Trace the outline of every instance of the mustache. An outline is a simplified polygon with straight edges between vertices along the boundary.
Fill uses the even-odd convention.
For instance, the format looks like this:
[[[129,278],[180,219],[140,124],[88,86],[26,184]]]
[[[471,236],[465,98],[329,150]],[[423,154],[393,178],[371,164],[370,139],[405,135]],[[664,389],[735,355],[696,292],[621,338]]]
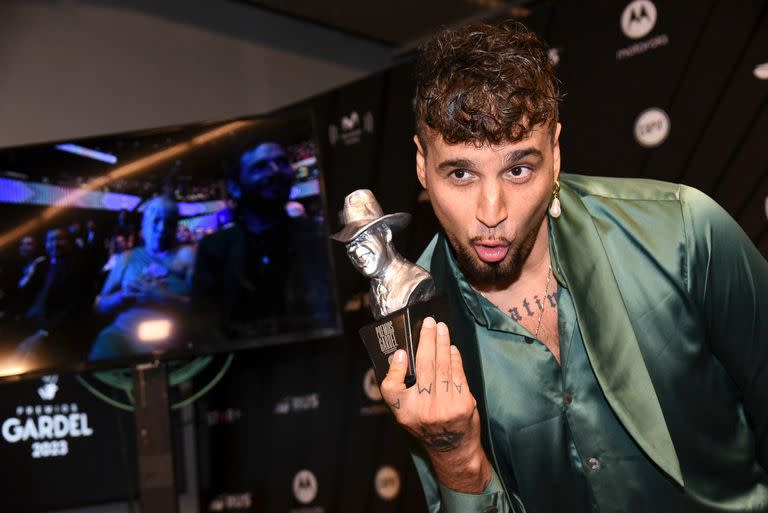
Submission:
[[[481,242],[498,242],[502,243],[506,245],[511,245],[513,240],[502,236],[499,236],[490,234],[488,235],[478,235],[470,237],[470,243],[475,244]]]

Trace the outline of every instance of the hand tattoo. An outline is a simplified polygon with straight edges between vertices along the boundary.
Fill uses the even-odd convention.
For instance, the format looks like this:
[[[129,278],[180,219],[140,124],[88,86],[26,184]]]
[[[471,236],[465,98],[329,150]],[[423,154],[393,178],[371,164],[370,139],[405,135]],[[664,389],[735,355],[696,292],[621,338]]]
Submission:
[[[426,429],[422,429],[422,435],[420,438],[423,444],[429,449],[431,449],[437,452],[449,452],[457,448],[465,433],[458,431],[448,431],[444,426],[443,432],[437,433],[429,433]]]
[[[419,395],[420,394],[423,392],[427,392],[425,393],[431,394],[432,384],[431,382],[428,387],[421,388],[423,387],[419,386],[418,391]]]
[[[400,409],[401,405],[400,403],[400,399],[398,398],[396,402],[393,404],[391,406],[396,409]]]
[[[449,390],[450,382],[451,381],[447,380],[440,381],[445,384],[446,388],[446,390],[444,391],[448,392]]]
[[[459,394],[461,393],[462,384],[460,383],[454,383],[455,386]]]

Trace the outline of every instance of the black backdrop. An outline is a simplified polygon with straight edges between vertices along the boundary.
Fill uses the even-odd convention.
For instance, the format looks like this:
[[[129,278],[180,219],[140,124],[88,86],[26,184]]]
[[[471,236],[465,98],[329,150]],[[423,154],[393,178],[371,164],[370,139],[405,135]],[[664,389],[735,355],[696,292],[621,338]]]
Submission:
[[[526,22],[549,41],[566,96],[561,107],[563,170],[609,176],[638,176],[688,183],[711,195],[728,209],[768,258],[768,224],[765,211],[768,192],[768,158],[763,150],[768,140],[768,81],[758,78],[757,67],[768,62],[768,0],[752,0],[736,3],[723,0],[688,2],[638,0],[596,3],[540,2]],[[355,331],[371,319],[362,300],[368,284],[348,263],[340,244],[333,252],[340,304],[344,307],[345,337],[240,352],[225,379],[196,406],[201,511],[249,511],[291,513],[425,512],[424,499],[408,456],[405,438],[394,424],[369,377],[370,364]],[[336,215],[346,194],[360,187],[373,189],[386,212],[405,211],[415,214],[411,226],[395,237],[397,247],[413,261],[435,231],[436,222],[415,178],[412,110],[413,66],[407,57],[397,66],[301,103],[314,112],[326,179],[328,213],[333,231],[340,227]],[[99,437],[111,435],[112,447],[97,443],[72,445],[73,457],[77,451],[79,471],[46,470],[2,445],[0,451],[5,463],[24,466],[6,482],[29,490],[42,489],[40,483],[70,483],[98,472],[102,458],[127,460],[127,473],[134,473],[133,448],[124,453],[118,447],[133,440],[106,419],[98,427]],[[2,397],[10,416],[18,405],[26,405],[39,383],[2,386]],[[93,482],[104,490],[103,501],[125,495],[125,484],[114,487]],[[70,487],[69,506],[85,495],[76,487]],[[10,487],[0,500],[0,511],[17,510],[7,503]],[[50,502],[29,511],[55,507]]]
[[[768,225],[764,208],[768,191],[768,156],[759,150],[768,142],[768,81],[757,78],[754,68],[768,60],[768,2],[755,0],[735,6],[725,0],[681,3],[642,0],[589,5],[582,2],[539,3],[527,23],[550,42],[565,95],[561,110],[563,171],[609,176],[654,178],[694,185],[718,200],[739,222],[768,257]],[[233,407],[242,409],[242,417],[230,425],[201,429],[202,511],[333,512],[426,511],[404,438],[380,401],[365,394],[365,374],[371,368],[355,330],[370,319],[360,300],[368,283],[351,267],[339,244],[334,254],[341,305],[347,305],[344,320],[347,337],[239,355],[241,365],[200,408],[203,413]],[[414,260],[434,233],[437,224],[427,202],[421,202],[414,170],[415,149],[412,140],[413,64],[406,58],[399,66],[304,102],[315,111],[327,178],[328,210],[333,230],[340,228],[336,217],[346,194],[357,188],[372,188],[386,212],[405,211],[415,214],[412,225],[395,239],[400,251]],[[293,478],[304,468],[315,475],[317,495],[311,478],[294,491]],[[250,492],[252,507],[239,509],[237,498]],[[246,383],[258,382],[267,388],[253,391]],[[384,465],[395,469],[382,471],[377,487],[376,475]]]

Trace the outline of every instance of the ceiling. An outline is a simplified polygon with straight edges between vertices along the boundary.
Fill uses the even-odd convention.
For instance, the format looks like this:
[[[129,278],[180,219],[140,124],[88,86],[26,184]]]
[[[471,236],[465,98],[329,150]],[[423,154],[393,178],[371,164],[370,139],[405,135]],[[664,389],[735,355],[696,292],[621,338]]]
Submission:
[[[532,0],[392,0],[385,2],[373,0],[239,0],[243,3],[277,12],[393,47],[406,47],[444,27],[472,20],[487,20],[505,18],[524,18],[528,12],[527,7],[536,2]]]

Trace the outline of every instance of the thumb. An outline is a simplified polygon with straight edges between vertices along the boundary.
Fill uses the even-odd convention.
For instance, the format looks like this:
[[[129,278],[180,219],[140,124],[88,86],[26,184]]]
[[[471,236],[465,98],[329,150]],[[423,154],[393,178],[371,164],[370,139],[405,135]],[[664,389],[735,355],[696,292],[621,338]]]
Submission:
[[[389,397],[406,389],[404,381],[408,366],[408,362],[406,356],[406,352],[399,348],[392,356],[388,372],[380,387],[382,394],[385,398]]]

